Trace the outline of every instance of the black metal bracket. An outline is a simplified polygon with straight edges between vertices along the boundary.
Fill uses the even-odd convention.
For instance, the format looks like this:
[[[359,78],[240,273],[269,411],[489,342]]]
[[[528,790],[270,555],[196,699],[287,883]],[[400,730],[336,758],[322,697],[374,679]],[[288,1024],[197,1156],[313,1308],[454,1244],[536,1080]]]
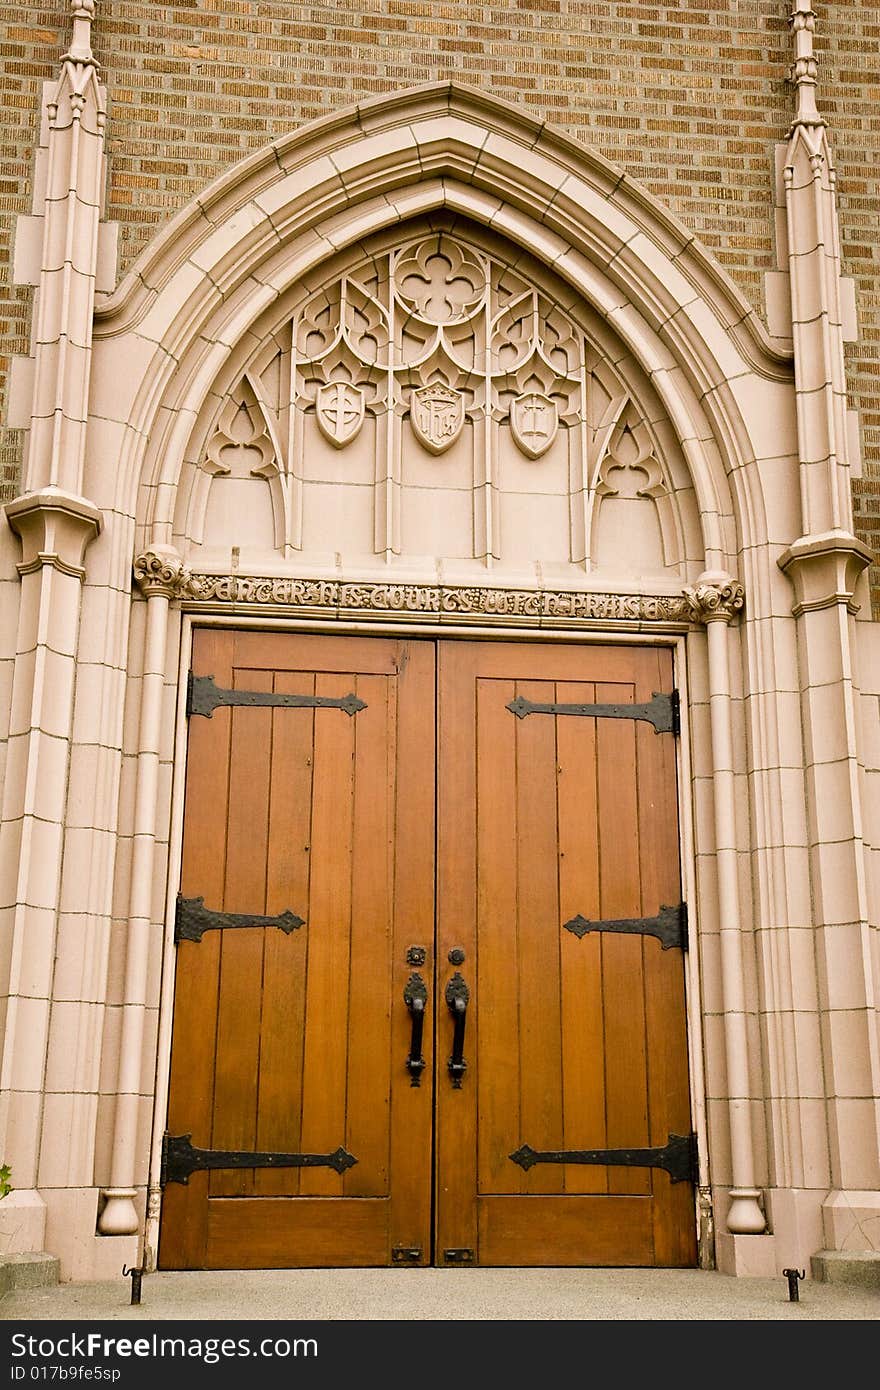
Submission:
[[[585,717],[641,720],[651,723],[656,733],[672,733],[677,735],[680,730],[680,707],[678,690],[667,694],[654,692],[651,701],[637,704],[603,703],[546,703],[534,702],[520,695],[505,706],[520,720],[532,714],[564,715]]]
[[[392,1262],[396,1264],[410,1264],[417,1263],[422,1259],[422,1247],[415,1247],[395,1246],[392,1250]]]
[[[186,716],[200,715],[210,718],[218,706],[243,706],[250,707],[265,706],[289,708],[340,708],[350,716],[367,707],[366,703],[353,693],[340,697],[317,696],[256,691],[233,690],[216,687],[213,675],[197,676],[189,672]]]
[[[526,1171],[540,1163],[661,1168],[669,1174],[673,1183],[687,1181],[696,1184],[698,1178],[696,1135],[681,1136],[669,1134],[666,1146],[661,1147],[552,1151],[536,1151],[526,1144],[508,1157]]]
[[[589,920],[579,914],[563,924],[563,929],[571,932],[580,939],[590,932],[603,932],[651,935],[659,939],[664,951],[675,946],[687,951],[688,945],[688,922],[687,905],[683,902],[674,907],[662,905],[657,916],[631,919],[611,919]]]
[[[186,1184],[194,1171],[266,1168],[271,1169],[315,1167],[328,1167],[341,1174],[356,1164],[358,1160],[341,1146],[332,1154],[319,1154],[209,1150],[192,1147],[190,1134],[175,1136],[166,1133],[163,1138],[160,1182],[163,1187],[171,1181]]]
[[[229,913],[205,908],[203,897],[188,899],[178,893],[175,916],[174,942],[178,943],[182,940],[200,942],[204,932],[210,930],[224,930],[248,927],[275,927],[288,934],[304,925],[304,920],[289,909],[275,916]]]
[[[473,1249],[467,1248],[450,1248],[443,1251],[444,1260],[449,1263],[458,1264],[474,1264],[475,1258]]]

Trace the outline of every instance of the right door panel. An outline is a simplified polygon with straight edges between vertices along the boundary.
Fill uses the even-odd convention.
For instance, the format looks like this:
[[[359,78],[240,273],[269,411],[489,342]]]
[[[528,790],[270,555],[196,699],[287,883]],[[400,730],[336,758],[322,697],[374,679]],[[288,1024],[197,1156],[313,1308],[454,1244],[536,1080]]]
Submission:
[[[675,938],[675,911],[681,901],[674,736],[660,718],[632,717],[625,706],[649,707],[656,692],[672,694],[672,654],[662,649],[534,644],[445,642],[439,644],[437,1186],[437,1262],[494,1265],[693,1265],[696,1255],[693,1188],[685,1156],[690,1131],[683,947]],[[458,973],[457,999],[466,988],[463,1077],[445,1063],[453,1054],[455,996],[448,1005],[445,987]]]

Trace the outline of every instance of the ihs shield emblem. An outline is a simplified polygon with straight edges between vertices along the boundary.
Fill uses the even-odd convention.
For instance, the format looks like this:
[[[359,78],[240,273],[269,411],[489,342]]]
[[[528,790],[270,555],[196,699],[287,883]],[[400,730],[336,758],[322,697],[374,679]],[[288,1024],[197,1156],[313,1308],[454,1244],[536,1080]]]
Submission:
[[[459,391],[438,383],[412,391],[410,410],[412,427],[418,439],[431,453],[440,454],[456,441],[462,430],[465,417],[465,398]]]
[[[316,394],[316,415],[318,426],[322,433],[334,447],[341,448],[351,442],[359,433],[365,417],[365,394],[362,389],[345,382],[331,382],[320,386]]]
[[[550,447],[556,436],[558,428],[558,413],[556,403],[542,393],[530,392],[519,396],[513,401],[510,411],[511,432],[516,443],[522,452],[531,458],[538,458]]]

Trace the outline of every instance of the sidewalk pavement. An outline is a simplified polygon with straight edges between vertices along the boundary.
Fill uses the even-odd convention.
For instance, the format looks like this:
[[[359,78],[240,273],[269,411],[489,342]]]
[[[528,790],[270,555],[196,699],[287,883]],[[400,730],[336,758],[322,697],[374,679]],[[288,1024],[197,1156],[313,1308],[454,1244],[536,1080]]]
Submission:
[[[186,1272],[159,1272],[143,1276],[140,1303],[132,1305],[131,1278],[121,1276],[108,1282],[65,1284],[10,1292],[0,1302],[0,1322],[129,1320],[147,1324],[167,1320],[272,1320],[425,1321],[429,1320],[516,1321],[798,1321],[880,1320],[880,1289],[806,1279],[798,1284],[798,1302],[790,1301],[788,1279],[736,1278],[715,1271],[652,1269],[353,1269],[336,1269]]]

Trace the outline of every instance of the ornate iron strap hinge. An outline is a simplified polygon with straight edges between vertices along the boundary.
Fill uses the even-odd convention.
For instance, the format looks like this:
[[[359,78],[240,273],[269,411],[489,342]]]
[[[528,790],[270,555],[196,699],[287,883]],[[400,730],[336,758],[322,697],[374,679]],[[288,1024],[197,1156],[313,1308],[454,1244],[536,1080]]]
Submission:
[[[332,1154],[318,1154],[206,1150],[192,1147],[189,1134],[174,1137],[166,1133],[163,1138],[160,1181],[163,1187],[170,1182],[187,1184],[191,1174],[196,1171],[264,1168],[279,1169],[283,1168],[328,1167],[341,1174],[356,1164],[358,1160],[341,1146]]]
[[[661,1168],[669,1174],[673,1183],[687,1181],[696,1184],[698,1179],[696,1135],[681,1136],[669,1134],[665,1147],[552,1151],[537,1151],[524,1144],[508,1158],[526,1171],[540,1163]]]
[[[340,697],[317,696],[256,691],[233,690],[216,687],[213,676],[197,676],[189,672],[186,716],[200,715],[210,718],[218,706],[265,706],[291,708],[340,708],[350,716],[366,708],[367,704],[353,693]]]
[[[612,703],[546,703],[534,702],[520,695],[505,706],[519,719],[523,719],[532,714],[545,714],[641,720],[651,723],[656,733],[672,733],[677,736],[680,731],[680,702],[678,690],[667,694],[654,692],[651,701],[638,704]]]
[[[688,916],[686,902],[674,907],[662,906],[657,916],[631,919],[588,920],[579,914],[563,924],[563,929],[571,932],[580,939],[590,932],[603,932],[651,935],[659,938],[663,951],[676,946],[685,951],[688,947]]]
[[[178,894],[176,906],[174,940],[176,944],[182,941],[200,942],[205,931],[250,927],[276,927],[288,934],[304,925],[304,920],[289,909],[275,916],[251,914],[229,913],[205,908],[203,897],[188,899]]]

